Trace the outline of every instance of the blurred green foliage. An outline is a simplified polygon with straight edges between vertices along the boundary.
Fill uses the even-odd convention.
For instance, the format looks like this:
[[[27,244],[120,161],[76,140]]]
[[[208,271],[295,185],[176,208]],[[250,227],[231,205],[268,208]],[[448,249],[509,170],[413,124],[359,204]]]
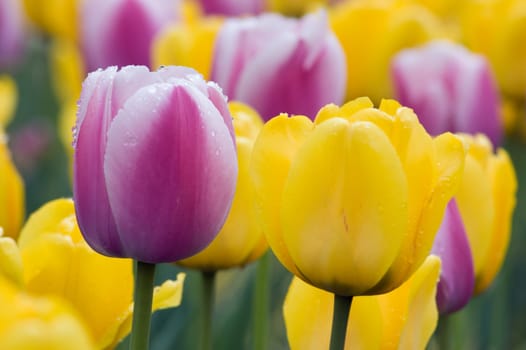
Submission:
[[[526,143],[517,137],[509,137],[504,147],[508,150],[516,168],[519,180],[518,204],[514,216],[512,239],[504,267],[490,289],[484,294],[472,300],[466,308],[448,319],[452,343],[451,349],[526,349],[526,291],[526,225],[525,221],[526,189],[521,185],[526,174]],[[19,103],[15,117],[8,129],[9,135],[14,135],[31,122],[38,121],[50,126],[51,140],[45,151],[30,171],[22,172],[26,186],[27,213],[30,213],[49,200],[64,196],[71,196],[71,187],[68,175],[68,162],[64,148],[58,137],[57,125],[59,108],[51,84],[46,39],[35,37],[32,41],[25,59],[11,72],[17,81],[19,92]],[[213,338],[213,349],[251,349],[253,343],[252,334],[252,302],[257,262],[244,268],[219,273],[216,287]],[[167,278],[174,278],[179,271],[187,272],[182,306],[158,312],[153,316],[151,344],[152,350],[176,349],[195,349],[200,337],[200,274],[195,271],[181,269],[171,264],[160,264],[156,276],[157,285]],[[281,308],[291,277],[271,254],[270,265],[270,308],[268,349],[288,349]],[[437,349],[436,338],[429,345],[430,349]],[[127,339],[118,348],[127,349]]]

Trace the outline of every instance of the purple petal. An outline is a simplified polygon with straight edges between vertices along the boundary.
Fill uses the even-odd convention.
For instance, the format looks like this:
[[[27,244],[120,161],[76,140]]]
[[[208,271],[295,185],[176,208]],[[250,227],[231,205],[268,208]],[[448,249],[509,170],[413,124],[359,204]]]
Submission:
[[[24,41],[26,35],[25,24],[26,24],[21,2],[18,0],[2,0],[0,3],[0,66],[8,66],[15,63],[16,61],[23,53]]]
[[[101,71],[90,74],[84,83],[80,103],[74,142],[75,151],[73,173],[74,171],[73,192],[78,223],[84,237],[93,249],[102,254],[113,256],[121,256],[123,252],[108,199],[103,171],[103,157],[106,144],[106,132],[112,119],[110,101],[116,69],[112,68],[105,71]]]
[[[443,221],[435,239],[431,253],[440,256],[442,263],[442,268],[440,277],[440,281],[437,288],[437,305],[441,314],[448,314],[457,311],[466,305],[469,301],[472,295],[475,282],[472,256],[471,251],[463,223],[455,200],[453,199],[448,204]]]
[[[258,14],[263,10],[264,4],[262,0],[201,0],[200,2],[206,14],[216,14],[228,16],[235,16],[253,14]]]
[[[115,215],[117,227],[128,255],[141,261],[153,263],[174,261],[193,255],[211,242],[222,226],[227,215],[236,184],[237,164],[235,147],[223,118],[207,97],[198,89],[182,79],[171,84],[155,84],[143,88],[130,98],[114,120],[109,131],[104,166],[104,171],[111,207]]]

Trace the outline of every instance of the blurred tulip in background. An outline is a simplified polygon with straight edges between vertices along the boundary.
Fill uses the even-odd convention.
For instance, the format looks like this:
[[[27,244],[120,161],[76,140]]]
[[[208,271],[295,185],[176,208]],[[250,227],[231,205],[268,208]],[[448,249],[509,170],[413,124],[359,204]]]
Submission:
[[[341,104],[344,96],[346,67],[344,54],[340,45],[328,26],[326,11],[320,11],[298,19],[286,18],[276,14],[267,14],[256,17],[227,20],[219,32],[216,42],[211,78],[221,86],[228,98],[251,105],[265,121],[281,113],[303,114],[313,119],[319,108],[328,103]]]
[[[166,0],[90,0],[83,3],[80,9],[79,17],[80,33],[80,42],[88,72],[100,68],[105,68],[109,66],[143,65],[150,66],[150,49],[155,36],[166,24],[178,17],[178,1]]]
[[[26,32],[26,20],[21,1],[19,0],[2,0],[0,3],[0,68],[5,68],[20,62],[19,61],[23,55],[25,46]]]
[[[265,0],[199,0],[198,2],[202,7],[205,14],[210,15],[238,16],[243,15],[253,15],[262,12],[264,6]]]
[[[515,171],[508,154],[503,148],[497,148],[495,154],[489,139],[482,134],[474,136],[462,135],[469,148],[466,160],[461,184],[455,198],[466,230],[473,257],[475,280],[475,295],[483,292],[492,282],[503,264],[510,239],[512,214],[516,203],[517,181]]]
[[[499,90],[487,60],[482,55],[474,54],[462,46],[449,41],[433,41],[421,47],[401,51],[392,60],[392,74],[395,96],[403,104],[414,109],[421,122],[429,133],[436,135],[447,131],[473,133],[483,133],[487,135],[494,145],[500,145],[503,134],[502,119],[500,115],[500,101]]]

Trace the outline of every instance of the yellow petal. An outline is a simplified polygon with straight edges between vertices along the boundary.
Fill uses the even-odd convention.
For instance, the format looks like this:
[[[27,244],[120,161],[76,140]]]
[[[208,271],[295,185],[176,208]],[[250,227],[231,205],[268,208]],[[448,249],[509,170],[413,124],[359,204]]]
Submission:
[[[495,215],[492,227],[492,236],[490,246],[481,271],[476,277],[475,293],[478,294],[485,290],[493,280],[500,269],[505,257],[510,239],[512,216],[516,203],[517,180],[514,168],[506,151],[499,149],[497,155],[492,158],[489,165],[491,178],[493,200],[495,211]]]
[[[2,311],[0,315],[0,348],[12,350],[67,350],[71,349],[88,350],[95,349],[87,331],[75,312],[58,299],[52,298],[33,297],[18,291],[0,277],[0,307]]]
[[[319,125],[298,151],[292,164],[283,195],[281,217],[284,241],[296,266],[306,280],[318,287],[342,295],[359,295],[365,293],[378,282],[390,266],[397,254],[407,230],[407,181],[396,152],[388,138],[380,128],[369,122],[358,122],[352,123],[340,118],[332,118]]]
[[[198,71],[207,79],[209,78],[211,69],[214,45],[217,34],[224,20],[218,17],[202,17],[198,14],[191,14],[179,23],[166,27],[161,33],[157,35],[152,46],[152,58],[154,67],[159,67],[162,65],[181,65],[191,67]],[[183,6],[189,6],[187,1]]]
[[[262,227],[257,220],[255,197],[255,190],[253,182],[250,176],[250,161],[254,142],[263,123],[258,114],[248,106],[238,103],[232,103],[229,105],[233,119],[233,123],[235,128],[239,171],[236,187],[231,209],[224,225],[219,233],[210,245],[196,255],[178,262],[181,265],[207,271],[212,271],[245,265],[258,258],[266,251],[267,246]]]
[[[256,189],[256,205],[259,221],[263,228],[268,242],[279,261],[292,273],[299,273],[284,242],[280,219],[280,210],[282,194],[292,160],[298,148],[313,129],[313,124],[307,117],[301,116],[289,117],[285,115],[280,115],[270,120],[265,124],[254,145],[250,168],[250,172]]]
[[[80,1],[78,0],[49,0],[45,2],[37,0],[23,0],[23,2],[26,13],[33,23],[37,25],[42,30],[48,34],[73,41],[74,43],[77,38],[78,10],[77,6]]]
[[[14,115],[17,103],[18,97],[16,86],[14,81],[9,76],[5,75],[0,75],[0,127],[5,128],[9,123]]]
[[[14,165],[11,159],[9,151],[7,147],[7,141],[2,129],[0,131],[0,227],[3,227],[5,236],[15,238],[17,237],[25,214],[25,194],[24,185],[21,177]]]
[[[12,238],[8,237],[2,237],[4,231],[0,229],[0,274],[2,275],[12,282],[22,287],[23,281],[23,275],[22,260],[19,249],[15,242]]]
[[[484,267],[484,261],[489,249],[493,249],[490,245],[495,214],[495,210],[492,200],[492,191],[491,184],[485,169],[476,159],[471,153],[466,158],[463,178],[459,189],[456,198],[459,209],[466,231],[472,252],[475,276],[478,276]]]
[[[315,119],[315,124],[319,124],[326,120],[330,118],[337,117],[351,116],[352,115],[360,110],[373,107],[373,103],[371,101],[368,97],[361,97],[352,100],[343,105],[341,108],[333,104],[327,105],[320,109]]]
[[[435,298],[441,263],[439,258],[435,256],[429,256],[409,280],[396,289],[389,293],[378,296],[384,319],[384,329],[382,349],[393,349],[393,348],[412,350],[425,349],[427,344],[437,325],[438,315]]]
[[[347,330],[345,349],[350,350],[401,349],[416,350],[425,348],[436,326],[438,315],[435,301],[436,287],[438,280],[440,268],[440,260],[436,257],[430,255],[411,278],[398,288],[387,294],[375,296],[363,296],[353,298]],[[290,285],[283,308],[288,340],[291,350],[325,349],[329,348],[333,308],[333,294],[314,287],[295,277]]]
[[[185,274],[179,273],[176,281],[170,280],[165,281],[162,285],[154,288],[154,291],[152,305],[152,311],[160,310],[173,307],[179,306],[182,300],[183,286],[185,278]],[[119,322],[114,323],[115,333],[113,343],[104,346],[101,348],[109,349],[113,348],[130,333],[132,325],[133,311],[133,304],[130,304],[127,310],[119,317]]]

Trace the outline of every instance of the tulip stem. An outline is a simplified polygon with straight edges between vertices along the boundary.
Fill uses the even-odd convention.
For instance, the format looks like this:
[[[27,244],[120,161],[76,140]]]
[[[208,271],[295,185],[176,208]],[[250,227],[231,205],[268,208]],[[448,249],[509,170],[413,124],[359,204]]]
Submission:
[[[345,345],[346,332],[347,328],[348,320],[353,297],[351,296],[341,296],[334,293],[334,300],[333,317],[331,337],[330,346],[330,350],[343,350]]]
[[[204,271],[201,273],[202,277],[202,333],[201,337],[202,345],[202,350],[208,350],[212,349],[212,322],[213,308],[214,286],[215,281],[216,273],[215,271]]]
[[[130,344],[130,350],[147,350],[149,346],[149,340],[151,313],[152,306],[154,277],[156,265],[139,261],[137,261],[136,278],[134,290],[134,308],[131,339]]]
[[[260,259],[257,266],[255,290],[253,299],[254,303],[254,317],[253,321],[254,331],[254,350],[265,350],[267,347],[268,330],[269,296],[269,275],[270,253],[267,251]]]

